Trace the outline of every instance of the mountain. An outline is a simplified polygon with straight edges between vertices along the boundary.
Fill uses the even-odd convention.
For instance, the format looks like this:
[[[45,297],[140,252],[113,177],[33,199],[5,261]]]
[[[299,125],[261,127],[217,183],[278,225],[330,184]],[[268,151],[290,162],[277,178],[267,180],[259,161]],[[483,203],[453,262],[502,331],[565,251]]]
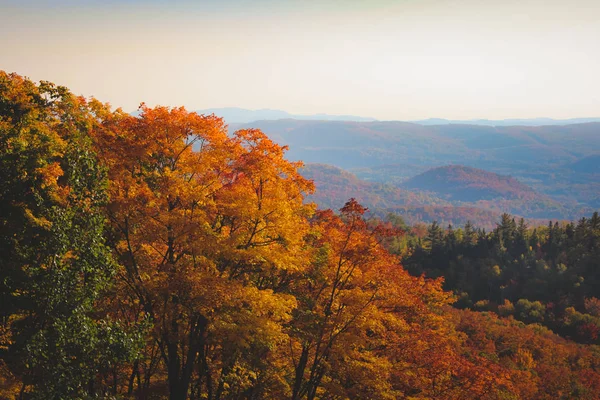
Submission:
[[[563,119],[541,118],[519,119],[490,120],[486,119],[462,120],[452,120],[436,118],[429,118],[429,119],[413,121],[412,122],[423,125],[434,125],[457,124],[483,125],[486,126],[535,126],[558,125],[564,125],[594,122],[600,122],[600,118],[581,118]]]
[[[333,115],[321,113],[305,115],[297,114],[293,114],[283,110],[273,109],[263,109],[253,110],[235,107],[225,107],[223,108],[212,108],[199,110],[195,111],[200,114],[214,114],[218,116],[223,117],[228,124],[246,123],[255,121],[289,119],[304,120],[327,121],[350,121],[367,122],[378,121],[374,118],[350,115]],[[561,119],[541,118],[519,119],[490,120],[486,119],[464,120],[452,120],[437,118],[430,118],[430,119],[411,121],[410,122],[421,125],[435,125],[462,124],[488,126],[530,126],[563,125],[593,122],[600,122],[600,118],[583,118]]]
[[[374,121],[370,122],[337,121],[279,120],[275,121],[259,121],[231,126],[232,129],[257,127],[261,129],[278,143],[289,146],[288,157],[294,160],[333,165],[354,173],[358,178],[388,184],[397,185],[431,168],[455,164],[481,169],[503,175],[509,175],[536,191],[563,205],[569,216],[576,218],[590,212],[592,207],[600,207],[600,176],[584,172],[573,163],[600,154],[600,123],[592,123],[530,127],[522,126],[499,127],[455,124],[426,126],[407,122]],[[536,206],[535,217],[543,218],[565,213],[540,214],[542,209]],[[595,158],[589,158],[591,167]]]
[[[310,162],[326,163],[346,168],[372,167],[399,163],[420,166],[440,166],[450,164],[463,164],[505,174],[502,169],[518,168],[535,163],[542,165],[570,164],[580,158],[600,153],[600,123],[593,123],[558,126],[530,127],[495,127],[472,125],[444,125],[426,126],[399,121],[387,122],[378,121],[368,122],[278,120],[274,121],[256,121],[249,124],[237,125],[231,128],[260,128],[274,140],[290,146],[290,156]]]
[[[455,201],[474,202],[482,200],[491,200],[496,199],[513,200],[517,199],[530,201],[540,197],[535,191],[526,185],[509,176],[505,176],[475,168],[458,165],[452,165],[431,169],[406,181],[402,186],[408,189],[415,189],[434,193],[441,198]]]
[[[305,178],[313,180],[317,189],[315,193],[307,198],[308,201],[313,201],[323,208],[340,209],[349,198],[355,198],[358,202],[368,207],[372,215],[382,217],[391,212],[401,215],[408,224],[439,222],[443,226],[450,224],[456,226],[463,226],[468,221],[486,229],[493,229],[503,210],[486,208],[484,202],[478,205],[465,203],[461,205],[453,203],[429,193],[414,191],[377,182],[366,181],[358,178],[353,174],[333,166],[321,164],[308,164],[300,171]],[[533,225],[539,225],[547,222],[528,217],[528,222]]]
[[[279,120],[277,121],[256,121],[248,124],[235,126],[235,128],[259,128],[277,142],[289,146],[288,157],[309,162],[331,164],[345,169],[374,166],[397,163],[411,163],[421,165],[426,159],[428,164],[434,162],[433,157],[443,161],[462,151],[463,147],[453,139],[442,138],[433,128],[405,122],[377,122],[320,121]]]
[[[376,121],[372,118],[348,115],[335,115],[323,114],[305,115],[291,114],[283,110],[265,109],[253,110],[231,107],[225,108],[214,108],[199,110],[195,111],[200,114],[214,114],[220,117],[224,118],[225,122],[229,124],[246,123],[254,121],[269,120],[291,119],[302,120],[321,120],[325,121],[329,120],[350,121]]]
[[[577,207],[569,207],[545,195],[538,193],[528,186],[511,177],[497,174],[479,169],[458,165],[451,165],[431,169],[404,182],[401,187],[405,189],[434,196],[447,201],[456,206],[469,206],[497,212],[505,212],[531,218],[566,219],[577,218],[582,211]]]
[[[600,154],[596,154],[594,155],[588,156],[581,159],[570,165],[570,168],[574,171],[587,174],[600,174]]]
[[[443,224],[463,225],[468,221],[485,228],[493,227],[501,214],[506,212],[526,219],[536,226],[543,220],[552,219],[575,219],[585,211],[558,202],[545,195],[537,193],[529,187],[512,178],[477,169],[457,165],[435,168],[410,179],[399,186],[378,182],[364,180],[349,172],[330,165],[320,164],[307,164],[301,171],[303,176],[314,181],[317,191],[306,199],[315,202],[322,208],[340,209],[348,199],[353,198],[369,208],[376,215],[382,216],[389,212],[393,212],[402,215],[408,223],[431,222],[435,220]]]
[[[373,209],[378,209],[409,205],[450,205],[449,202],[420,193],[415,193],[411,191],[378,182],[371,182],[359,179],[352,173],[330,165],[320,164],[307,164],[302,168],[301,173],[305,178],[313,180],[317,190],[313,195],[309,196],[308,200],[316,202],[321,208],[340,209],[348,199],[354,198],[362,204]]]

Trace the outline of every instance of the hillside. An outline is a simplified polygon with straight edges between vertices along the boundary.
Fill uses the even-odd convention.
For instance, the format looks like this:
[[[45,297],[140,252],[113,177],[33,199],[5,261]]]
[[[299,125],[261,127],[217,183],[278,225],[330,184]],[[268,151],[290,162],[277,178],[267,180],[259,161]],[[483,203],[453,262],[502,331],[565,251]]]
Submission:
[[[596,154],[594,155],[588,156],[581,159],[570,165],[570,167],[573,171],[586,174],[596,174],[600,173],[600,154]]]
[[[236,107],[223,107],[221,108],[212,108],[197,110],[195,111],[200,114],[214,114],[224,118],[226,123],[232,124],[245,123],[256,121],[290,119],[302,120],[329,121],[378,121],[374,118],[352,115],[334,115],[322,113],[312,114],[296,114],[278,109],[262,109],[254,110]],[[423,120],[406,121],[424,126],[436,125],[459,124],[494,126],[538,126],[561,125],[594,122],[600,122],[600,118],[581,118],[563,119],[541,118],[515,119],[491,120],[485,119],[463,120],[451,120],[439,118],[431,118]]]
[[[314,181],[317,192],[307,198],[323,208],[339,209],[349,198],[354,198],[369,208],[377,215],[381,216],[390,211],[401,215],[410,223],[429,222],[436,221],[445,225],[450,224],[461,226],[469,221],[485,228],[494,227],[499,215],[506,212],[525,218],[532,224],[536,225],[549,218],[556,219],[575,219],[580,209],[568,207],[544,195],[539,194],[513,178],[463,166],[451,166],[436,168],[412,178],[400,186],[361,179],[352,173],[330,165],[320,164],[307,164],[301,171],[303,176]]]
[[[450,165],[431,169],[408,180],[402,186],[408,189],[415,189],[434,193],[441,198],[453,201],[473,202],[484,200],[502,199],[507,200],[534,200],[540,197],[534,190],[511,177],[501,175],[475,168],[458,165]]]
[[[600,153],[600,123],[591,123],[556,126],[525,127],[521,126],[497,127],[474,125],[444,125],[424,126],[411,123],[395,121],[356,122],[340,121],[305,121],[287,119],[275,121],[256,121],[249,125],[233,124],[230,129],[258,127],[279,143],[290,145],[290,157],[312,162],[331,164],[344,168],[370,167],[393,164],[413,164],[419,166],[440,166],[450,164],[462,164],[501,173],[506,169],[522,170],[524,165],[565,166],[581,158]]]
[[[560,125],[564,125],[593,122],[600,122],[600,118],[576,118],[564,119],[542,118],[511,119],[495,120],[484,119],[464,120],[451,120],[439,118],[431,118],[423,120],[410,121],[423,125],[467,124],[474,125],[499,126],[539,126]]]
[[[600,204],[600,177],[589,173],[589,167],[578,168],[577,162],[600,153],[600,123],[586,123],[567,125],[539,126],[492,126],[454,124],[425,126],[418,124],[394,121],[353,122],[343,121],[303,121],[288,119],[275,121],[258,121],[248,125],[236,124],[230,126],[230,130],[254,127],[260,128],[279,144],[289,145],[288,158],[312,163],[329,164],[354,172],[358,178],[396,185],[429,169],[450,164],[458,164],[513,177],[538,193],[564,205],[566,209],[558,213],[544,213],[541,209],[535,212],[535,217],[552,218],[563,216],[570,218],[579,218]],[[595,161],[591,158],[590,165]]]
[[[443,225],[453,224],[460,227],[469,221],[483,228],[489,229],[493,228],[500,215],[499,211],[485,209],[472,206],[457,206],[448,201],[425,193],[412,191],[377,182],[371,182],[360,179],[351,173],[330,165],[318,164],[307,164],[300,172],[305,178],[313,180],[317,189],[315,193],[306,199],[315,202],[322,208],[340,209],[349,198],[354,198],[362,204],[368,207],[374,216],[383,217],[390,212],[401,215],[405,221],[411,224],[436,221]],[[531,220],[534,224],[539,222]]]
[[[353,174],[333,166],[322,164],[308,164],[300,171],[303,176],[314,181],[316,188],[316,192],[307,198],[317,203],[320,207],[338,209],[350,198],[354,198],[362,204],[374,209],[395,207],[401,205],[422,206],[426,205],[449,206],[449,202],[424,194],[414,192],[378,182],[371,182],[359,179]]]

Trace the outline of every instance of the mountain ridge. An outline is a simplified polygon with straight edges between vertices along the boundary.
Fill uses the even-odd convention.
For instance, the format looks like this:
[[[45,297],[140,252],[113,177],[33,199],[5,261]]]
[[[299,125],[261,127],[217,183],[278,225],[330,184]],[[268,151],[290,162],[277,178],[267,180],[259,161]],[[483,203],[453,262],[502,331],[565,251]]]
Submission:
[[[257,121],[289,119],[319,121],[391,122],[395,121],[413,123],[419,125],[429,126],[436,125],[467,125],[490,126],[539,126],[566,125],[593,122],[600,122],[600,117],[588,117],[561,119],[557,119],[544,117],[530,118],[486,119],[478,119],[460,120],[441,118],[431,118],[415,120],[394,120],[380,119],[369,117],[345,114],[340,115],[336,114],[318,113],[314,114],[295,114],[284,110],[267,108],[257,109],[249,109],[238,107],[214,107],[216,108],[199,109],[195,111],[200,114],[214,114],[223,118],[229,124],[249,123]]]
[[[600,153],[600,123],[596,122],[560,126],[526,127],[497,127],[470,125],[441,125],[427,126],[404,122],[375,121],[371,122],[274,120],[235,125],[235,129],[258,128],[279,144],[289,146],[287,157],[307,163],[317,163],[333,165],[356,174],[358,178],[399,186],[406,180],[429,169],[454,164],[476,168],[502,175],[509,175],[532,188],[537,192],[548,196],[573,211],[570,216],[577,218],[589,212],[591,208],[600,206],[600,180],[594,168],[594,158],[588,158],[589,162],[574,164],[578,161]],[[540,218],[548,218],[556,214],[535,215]]]
[[[222,108],[214,108],[195,110],[199,114],[214,114],[223,118],[228,124],[247,123],[256,121],[289,119],[302,120],[346,121],[355,121],[360,122],[377,121],[373,118],[349,115],[334,115],[321,113],[305,115],[299,114],[293,114],[283,110],[273,109],[261,109],[253,110],[235,107],[224,107]]]
[[[532,200],[539,195],[533,189],[510,176],[502,175],[476,168],[460,165],[449,165],[430,169],[425,172],[411,178],[400,186],[407,189],[416,189],[428,192],[432,192],[444,199],[460,201],[469,201],[490,200],[499,198],[509,200],[519,199],[526,200]]]
[[[372,214],[381,217],[391,212],[402,216],[408,224],[438,222],[444,225],[462,226],[469,221],[483,228],[492,229],[502,213],[507,212],[519,217],[523,217],[530,223],[536,226],[547,222],[546,214],[555,219],[569,219],[568,211],[559,204],[510,178],[509,182],[519,190],[528,193],[525,197],[515,197],[504,198],[501,193],[496,197],[484,200],[463,201],[444,197],[436,193],[373,181],[369,181],[358,178],[355,174],[337,167],[325,164],[310,163],[305,165],[300,172],[304,177],[313,181],[317,189],[315,193],[307,197],[307,201],[312,201],[322,208],[340,209],[349,198],[354,198],[360,203],[369,208]],[[477,171],[485,175],[487,171]]]

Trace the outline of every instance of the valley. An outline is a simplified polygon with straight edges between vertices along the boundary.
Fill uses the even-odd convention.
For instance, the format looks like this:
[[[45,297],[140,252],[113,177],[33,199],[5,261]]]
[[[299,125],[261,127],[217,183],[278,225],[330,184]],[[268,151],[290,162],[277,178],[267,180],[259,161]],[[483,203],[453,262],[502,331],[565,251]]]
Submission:
[[[487,215],[497,215],[506,212],[534,221],[548,219],[577,220],[600,205],[600,174],[598,170],[600,154],[600,122],[567,125],[490,127],[492,126],[451,124],[426,126],[404,122],[305,121],[285,119],[269,121],[257,121],[250,124],[260,128],[279,144],[290,146],[287,155],[291,160],[303,160],[307,165],[305,175],[314,180],[322,193],[315,200],[324,207],[340,205],[350,197],[357,197],[374,210],[404,210],[410,221],[417,221],[410,210],[414,207],[426,207],[432,212],[420,213],[425,223],[439,218],[454,224],[464,224],[464,210],[481,210],[473,215],[473,222],[486,225]],[[229,130],[247,126],[234,123]],[[431,211],[445,206],[443,213]],[[324,165],[332,166],[344,171],[328,168]]]

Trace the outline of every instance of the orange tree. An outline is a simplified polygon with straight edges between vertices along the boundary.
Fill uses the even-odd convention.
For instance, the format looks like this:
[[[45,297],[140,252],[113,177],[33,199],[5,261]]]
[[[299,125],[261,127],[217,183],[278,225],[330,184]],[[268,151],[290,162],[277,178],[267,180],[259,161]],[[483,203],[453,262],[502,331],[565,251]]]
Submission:
[[[312,207],[302,204],[302,194],[312,190],[312,185],[298,174],[297,165],[284,159],[284,149],[256,130],[242,130],[229,137],[221,120],[213,116],[200,116],[182,109],[150,108],[142,106],[139,118],[116,113],[108,117],[96,137],[96,146],[109,170],[111,245],[123,266],[119,296],[127,303],[125,314],[131,319],[137,319],[141,313],[149,317],[153,325],[152,336],[148,343],[148,359],[135,362],[130,381],[145,368],[148,383],[158,356],[166,370],[170,399],[182,399],[202,393],[210,398],[221,398],[232,393],[259,390],[274,375],[267,372],[270,352],[285,338],[280,324],[290,319],[296,300],[279,289],[288,284],[288,274],[301,268],[302,241]]]
[[[363,218],[366,209],[352,199],[335,215],[330,211],[320,211],[314,221],[312,232],[307,236],[312,255],[311,261],[302,276],[294,281],[293,290],[299,304],[289,328],[290,342],[288,357],[293,366],[292,399],[341,398],[362,398],[393,399],[405,397],[448,398],[483,398],[488,393],[497,394],[508,386],[489,364],[463,356],[461,349],[463,339],[443,313],[445,308],[452,300],[450,294],[441,290],[441,280],[431,280],[410,276],[400,265],[397,259],[384,249],[381,242],[395,233],[383,225],[368,224]]]

